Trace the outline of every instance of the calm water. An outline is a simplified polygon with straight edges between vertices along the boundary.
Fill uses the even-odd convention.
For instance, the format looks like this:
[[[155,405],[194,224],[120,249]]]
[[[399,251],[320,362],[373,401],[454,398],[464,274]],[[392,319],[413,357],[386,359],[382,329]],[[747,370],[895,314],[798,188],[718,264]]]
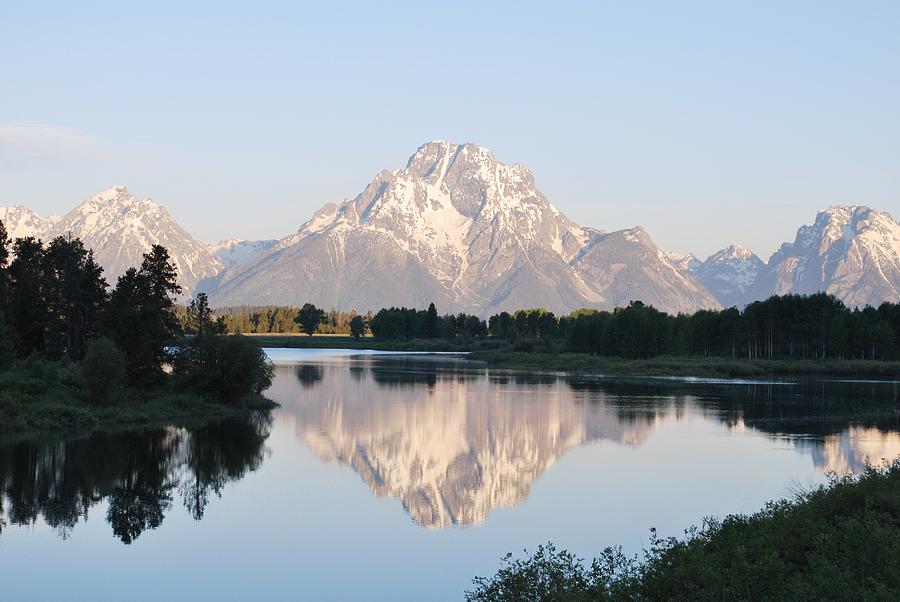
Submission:
[[[825,481],[825,471],[859,471],[867,461],[900,456],[900,383],[828,381],[769,382],[588,379],[487,370],[447,356],[388,355],[310,350],[271,350],[278,374],[269,395],[283,406],[269,417],[196,428],[101,434],[73,440],[43,440],[0,445],[0,579],[3,600],[82,599],[348,599],[459,599],[475,574],[492,574],[502,554],[551,540],[586,557],[613,543],[638,552],[653,525],[664,535],[676,535],[705,516],[758,509],[764,502]]]

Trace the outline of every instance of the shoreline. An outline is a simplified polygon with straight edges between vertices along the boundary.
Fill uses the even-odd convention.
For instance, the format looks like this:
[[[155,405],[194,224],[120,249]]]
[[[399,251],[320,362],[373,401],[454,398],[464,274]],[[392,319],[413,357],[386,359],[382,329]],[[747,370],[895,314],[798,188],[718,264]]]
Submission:
[[[57,403],[31,402],[27,404],[27,416],[9,416],[0,412],[0,445],[27,439],[54,438],[72,438],[90,435],[99,431],[135,430],[167,426],[186,427],[243,417],[258,412],[269,412],[280,405],[262,396],[247,401],[238,406],[231,406],[188,394],[176,394],[163,391],[150,396],[146,402],[132,402],[117,406],[97,407],[79,403],[63,406]]]
[[[875,360],[835,360],[743,359],[664,356],[648,359],[626,359],[570,352],[526,352],[503,350],[478,350],[469,354],[466,359],[482,362],[491,367],[525,370],[539,370],[581,375],[625,376],[636,377],[661,376],[711,378],[785,377],[828,376],[876,378],[886,380],[900,377],[900,362]]]
[[[354,338],[349,336],[335,335],[260,334],[248,336],[261,347],[277,349],[326,349],[431,353],[449,352],[466,354],[466,359],[492,367],[516,370],[536,370],[581,375],[632,376],[720,377],[724,378],[829,376],[889,379],[900,379],[900,361],[845,359],[757,359],[687,356],[661,356],[645,359],[627,359],[551,349],[536,349],[532,351],[516,351],[505,341],[485,340],[467,343],[440,339],[417,339],[409,341],[380,341],[371,337]]]

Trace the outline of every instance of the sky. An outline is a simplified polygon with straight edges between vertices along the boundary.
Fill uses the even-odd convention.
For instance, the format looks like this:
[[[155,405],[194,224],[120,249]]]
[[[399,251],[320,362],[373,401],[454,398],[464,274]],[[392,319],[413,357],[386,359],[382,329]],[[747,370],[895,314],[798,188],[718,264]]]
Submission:
[[[500,161],[528,166],[546,197],[579,224],[610,230],[642,225],[662,249],[708,255],[732,242],[746,245],[765,258],[822,208],[839,203],[865,204],[900,217],[900,8],[899,2],[481,2],[423,3],[287,2],[61,3],[4,1],[0,6],[0,205],[23,204],[44,215],[65,213],[90,195],[117,183],[165,205],[186,229],[202,240],[279,238],[295,231],[323,203],[355,197],[381,169],[402,167],[420,144],[435,138],[490,147]]]

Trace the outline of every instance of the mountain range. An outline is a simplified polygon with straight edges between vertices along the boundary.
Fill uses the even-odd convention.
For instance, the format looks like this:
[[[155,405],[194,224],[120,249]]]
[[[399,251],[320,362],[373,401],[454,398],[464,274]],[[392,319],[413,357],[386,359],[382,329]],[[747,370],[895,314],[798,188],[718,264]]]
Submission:
[[[533,176],[524,166],[502,164],[488,149],[475,145],[433,141],[420,146],[402,169],[382,170],[356,198],[324,205],[293,234],[280,240],[250,241],[232,238],[208,246],[193,237],[158,202],[137,199],[124,186],[114,186],[88,199],[63,217],[44,218],[22,206],[0,208],[0,217],[12,237],[33,236],[46,239],[66,232],[82,238],[93,251],[111,283],[128,267],[137,265],[152,243],[166,246],[176,263],[186,295],[207,291],[214,305],[314,303],[319,306],[366,310],[394,305],[422,307],[433,301],[444,311],[464,311],[483,315],[539,305],[561,313],[584,307],[610,309],[637,299],[671,313],[743,305],[776,293],[828,291],[853,306],[900,300],[900,225],[889,214],[861,206],[839,205],[820,211],[812,224],[800,227],[793,242],[785,244],[766,262],[741,245],[731,245],[702,261],[694,256],[662,252],[642,227],[610,232],[578,225],[555,207],[537,187]]]

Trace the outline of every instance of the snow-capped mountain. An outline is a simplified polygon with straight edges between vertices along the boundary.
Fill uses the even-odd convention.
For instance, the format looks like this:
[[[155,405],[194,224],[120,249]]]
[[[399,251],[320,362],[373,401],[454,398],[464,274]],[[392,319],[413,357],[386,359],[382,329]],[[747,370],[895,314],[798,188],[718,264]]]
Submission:
[[[885,301],[900,302],[900,225],[887,213],[856,205],[832,206],[818,213],[813,224],[800,227],[793,243],[786,243],[770,258],[765,274],[760,280],[759,290],[768,294],[811,293],[823,290],[836,296],[850,306],[877,305]]]
[[[381,171],[358,197],[339,204],[326,204],[293,235],[282,240],[255,261],[225,271],[212,297],[217,305],[252,303],[293,304],[309,301],[325,307],[372,308],[394,305],[423,307],[432,301],[446,311],[464,310],[483,314],[535,305],[563,312],[582,307],[610,307],[637,298],[667,311],[685,311],[718,305],[708,292],[676,268],[641,229],[607,233],[577,225],[556,209],[536,187],[532,173],[519,165],[504,165],[482,146],[434,141],[420,147],[402,170]]]
[[[692,253],[667,252],[666,255],[670,261],[677,269],[690,275],[693,275],[696,270],[703,262],[700,260]]]
[[[46,219],[22,205],[17,205],[10,207],[0,207],[0,220],[4,225],[11,240],[32,236],[38,238],[43,237],[60,219],[57,215]]]
[[[698,265],[694,265],[691,273],[725,308],[734,306],[741,308],[755,299],[758,278],[766,268],[766,264],[755,254],[741,245],[734,244],[717,252]]]
[[[163,206],[149,199],[139,200],[123,186],[114,186],[89,198],[65,216],[49,231],[48,236],[69,233],[83,240],[86,246],[93,249],[98,263],[103,267],[107,280],[111,284],[130,267],[140,266],[143,256],[153,244],[161,244],[168,250],[178,270],[178,278],[185,295],[190,295],[200,280],[214,276],[222,269],[222,264],[206,245],[195,239],[180,226]]]
[[[247,262],[259,256],[274,246],[278,241],[273,239],[271,240],[251,241],[240,239],[226,239],[209,246],[211,253],[217,257],[225,269]]]
[[[108,283],[113,286],[117,278],[129,268],[139,266],[143,256],[153,244],[161,244],[167,248],[178,269],[179,281],[183,288],[185,296],[190,296],[200,280],[214,276],[222,270],[222,264],[204,243],[199,242],[178,225],[165,208],[149,199],[138,200],[123,186],[114,186],[88,199],[63,217],[42,218],[35,213],[21,206],[0,209],[0,218],[6,226],[11,238],[33,236],[48,240],[56,236],[69,233],[83,240],[87,247],[93,249],[97,261],[103,268]]]

